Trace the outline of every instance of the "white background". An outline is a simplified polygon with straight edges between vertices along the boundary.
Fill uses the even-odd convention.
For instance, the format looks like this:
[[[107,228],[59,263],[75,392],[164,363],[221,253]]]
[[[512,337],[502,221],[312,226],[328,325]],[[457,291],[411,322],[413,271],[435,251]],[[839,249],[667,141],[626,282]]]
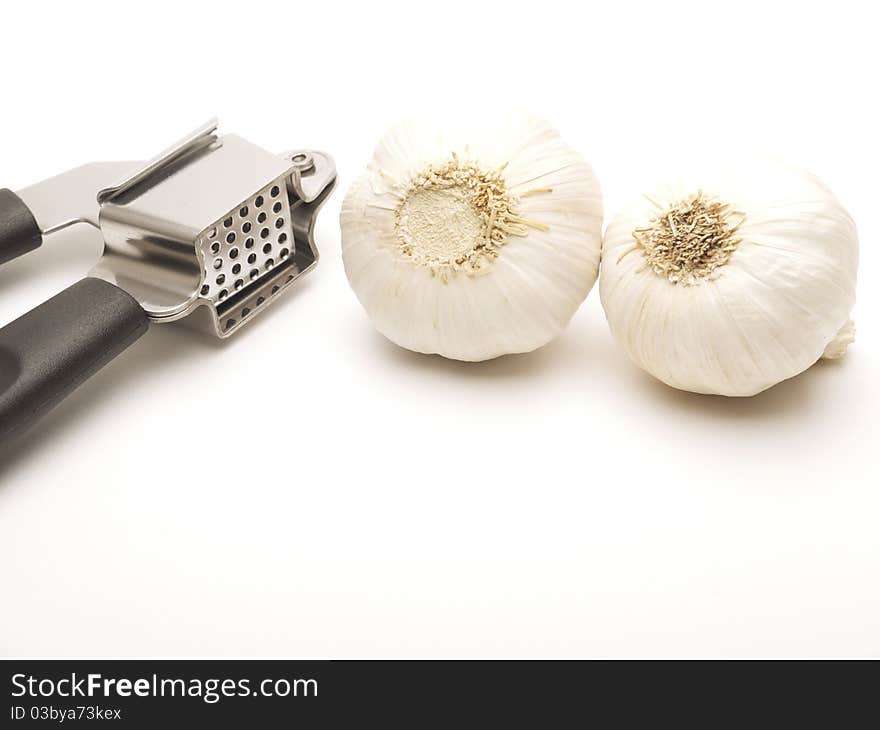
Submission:
[[[159,325],[0,457],[0,655],[16,656],[554,657],[880,655],[880,481],[878,477],[878,141],[876,21],[867,3],[554,3],[381,3],[16,3],[4,12],[0,51],[3,73],[0,183],[16,190],[86,160],[147,158],[215,113],[229,130],[273,150],[314,146],[336,156],[340,185],[318,224],[321,265],[287,298],[225,344]],[[757,148],[797,161],[823,178],[855,216],[862,244],[856,342],[843,362],[822,365],[753,399],[731,400],[677,393],[636,370],[610,338],[595,288],[562,337],[542,351],[474,365],[415,355],[396,348],[375,332],[348,286],[341,264],[337,215],[344,191],[366,164],[381,133],[392,121],[437,106],[489,117],[516,106],[543,115],[591,160],[604,187],[608,215],[643,183],[659,157],[682,149]],[[0,270],[0,321],[7,322],[84,275],[100,253],[100,239],[87,234],[60,238]]]

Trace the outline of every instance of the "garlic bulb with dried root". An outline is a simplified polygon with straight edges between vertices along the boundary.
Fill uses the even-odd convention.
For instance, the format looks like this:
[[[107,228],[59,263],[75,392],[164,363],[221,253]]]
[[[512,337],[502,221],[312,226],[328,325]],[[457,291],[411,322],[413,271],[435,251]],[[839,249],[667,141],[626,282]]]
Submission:
[[[379,331],[400,346],[422,353],[437,353],[450,358],[477,362],[505,354],[534,350],[550,341],[562,331],[596,280],[601,248],[602,203],[599,186],[589,165],[543,122],[526,118],[491,128],[456,131],[450,126],[432,129],[430,124],[405,124],[390,131],[380,142],[366,173],[350,189],[341,208],[343,259],[350,284]]]
[[[766,161],[760,164],[738,165],[695,172],[650,193],[616,216],[606,229],[599,292],[612,333],[636,364],[672,387],[699,393],[750,396],[803,371],[823,357],[840,357],[854,336],[849,314],[854,303],[858,254],[856,225],[828,188],[810,174]]]

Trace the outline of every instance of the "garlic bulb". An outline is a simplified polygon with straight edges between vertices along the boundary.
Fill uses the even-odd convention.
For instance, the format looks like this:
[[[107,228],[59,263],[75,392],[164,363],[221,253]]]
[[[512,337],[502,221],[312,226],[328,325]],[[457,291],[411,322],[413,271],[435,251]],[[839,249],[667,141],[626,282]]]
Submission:
[[[431,130],[428,124],[405,124],[391,130],[380,142],[367,171],[349,190],[341,210],[343,261],[350,284],[378,330],[400,346],[422,353],[438,353],[452,359],[480,361],[504,354],[534,350],[550,341],[564,328],[596,280],[601,249],[602,206],[599,186],[589,166],[545,123],[526,117],[491,129],[455,131],[453,125]]]
[[[636,364],[670,386],[699,393],[750,396],[805,370],[822,357],[840,357],[854,336],[849,314],[854,303],[858,252],[857,234],[853,221],[826,186],[811,175],[778,163],[766,162],[696,171],[643,197],[615,217],[606,229],[599,292],[612,333]]]

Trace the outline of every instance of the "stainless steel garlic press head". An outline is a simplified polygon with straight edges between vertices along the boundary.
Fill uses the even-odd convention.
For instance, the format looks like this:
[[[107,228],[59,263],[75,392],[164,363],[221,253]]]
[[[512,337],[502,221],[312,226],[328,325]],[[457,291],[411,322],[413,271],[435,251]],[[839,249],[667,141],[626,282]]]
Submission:
[[[20,192],[21,198],[49,219],[48,231],[81,219],[99,227],[106,243],[103,256],[90,274],[114,284],[133,295],[153,322],[170,322],[192,314],[198,326],[226,338],[268,306],[287,286],[315,265],[319,256],[312,237],[315,219],[337,176],[332,158],[320,152],[296,151],[277,156],[235,135],[217,136],[217,121],[213,119],[153,159],[136,167],[128,163],[99,163],[81,168]],[[84,187],[94,198],[95,215],[72,214],[61,200],[73,188],[80,199]],[[95,183],[108,185],[96,191]]]
[[[332,158],[318,151],[300,150],[275,155],[233,134],[219,136],[213,119],[147,163],[91,163],[15,193],[0,189],[0,264],[41,245],[52,234],[80,222],[100,228],[104,241],[103,254],[87,278],[0,330],[0,438],[32,422],[147,330],[149,322],[162,323],[183,320],[222,338],[230,336],[274,302],[298,278],[313,268],[319,259],[313,235],[318,211],[334,187],[336,172]]]
[[[97,194],[99,224],[105,240],[104,255],[91,274],[120,286],[138,300],[152,321],[172,321],[192,314],[198,324],[222,337],[229,336],[272,302],[291,283],[314,266],[318,257],[312,234],[317,209],[336,177],[332,160],[322,153],[302,151],[276,156],[235,135],[215,136],[216,122],[211,122],[157,157]]]

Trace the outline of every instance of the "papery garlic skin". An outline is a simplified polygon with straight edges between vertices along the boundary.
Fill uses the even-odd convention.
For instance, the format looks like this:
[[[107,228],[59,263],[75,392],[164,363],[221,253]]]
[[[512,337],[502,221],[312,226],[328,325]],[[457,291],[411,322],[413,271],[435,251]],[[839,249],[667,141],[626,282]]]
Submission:
[[[463,128],[409,122],[390,130],[381,141],[365,174],[351,186],[340,213],[343,261],[350,284],[378,330],[394,343],[411,350],[466,361],[481,361],[505,354],[532,351],[553,339],[563,330],[597,279],[601,245],[602,202],[599,186],[590,166],[544,122],[527,117],[477,128],[471,122]]]
[[[617,215],[605,230],[599,294],[613,335],[637,365],[670,386],[691,392],[749,397],[805,370],[822,357],[839,357],[854,337],[849,315],[854,304],[859,243],[854,222],[827,187],[807,173],[776,163],[768,161],[698,170],[647,194]],[[729,205],[726,260],[700,276],[682,276],[675,267],[651,266],[651,259],[673,258],[675,246],[656,248],[671,238],[669,222],[657,223],[669,211],[697,194]],[[675,233],[681,241],[688,235],[679,216]]]

